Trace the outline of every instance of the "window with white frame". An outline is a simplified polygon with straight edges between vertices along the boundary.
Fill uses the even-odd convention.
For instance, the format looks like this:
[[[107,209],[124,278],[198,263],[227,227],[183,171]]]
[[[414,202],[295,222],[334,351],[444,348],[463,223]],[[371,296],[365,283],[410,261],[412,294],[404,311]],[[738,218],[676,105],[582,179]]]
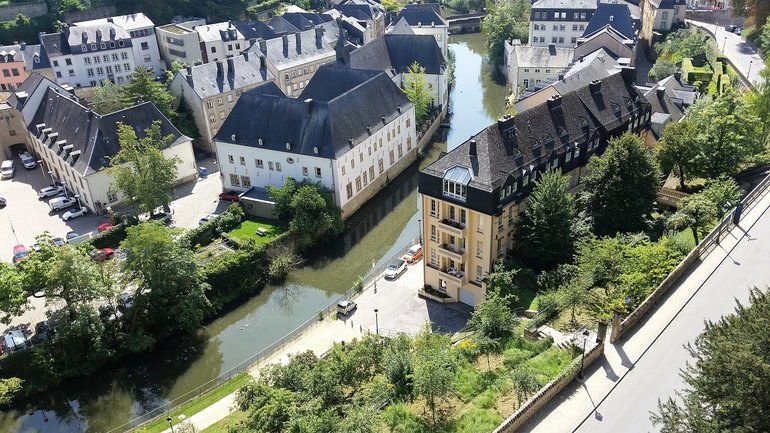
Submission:
[[[244,166],[246,165],[245,158],[246,157],[240,156],[239,159],[240,165]]]
[[[255,162],[257,168],[264,168],[264,164],[262,159],[256,159]]]
[[[466,167],[456,166],[446,172],[443,178],[443,195],[458,200],[465,201],[467,197],[467,186],[472,178],[470,172]]]
[[[236,174],[230,174],[230,182],[232,186],[236,186],[240,187],[241,185],[240,180],[240,176]]]

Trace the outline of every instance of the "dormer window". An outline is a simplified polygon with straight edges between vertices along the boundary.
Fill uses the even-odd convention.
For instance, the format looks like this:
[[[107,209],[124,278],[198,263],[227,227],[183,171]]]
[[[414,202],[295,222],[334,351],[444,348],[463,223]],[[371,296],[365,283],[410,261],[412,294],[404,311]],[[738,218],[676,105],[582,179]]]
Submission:
[[[443,196],[463,201],[465,201],[467,197],[467,186],[472,179],[472,177],[469,169],[465,167],[457,166],[446,171],[446,172],[443,178]]]
[[[613,113],[616,115],[614,116],[620,117],[621,113],[621,109],[619,105],[617,104],[613,104],[612,107],[613,109]]]

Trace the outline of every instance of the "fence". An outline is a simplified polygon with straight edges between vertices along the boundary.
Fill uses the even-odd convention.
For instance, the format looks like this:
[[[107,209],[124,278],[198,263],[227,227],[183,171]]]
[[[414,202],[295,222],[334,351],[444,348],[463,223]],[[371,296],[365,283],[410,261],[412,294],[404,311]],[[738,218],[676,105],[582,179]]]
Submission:
[[[729,231],[733,225],[732,218],[734,213],[730,212],[720,222],[683,260],[651,294],[633,311],[623,320],[617,330],[613,329],[610,340],[613,343],[619,339],[641,319],[695,262],[707,256],[718,244],[723,235]],[[747,213],[755,206],[757,201],[765,194],[770,186],[770,176],[766,176],[743,200],[743,215]]]
[[[267,359],[297,338],[311,330],[314,326],[320,323],[323,317],[327,317],[336,310],[337,303],[344,299],[350,299],[368,287],[372,286],[376,287],[376,281],[390,262],[402,256],[417,240],[412,238],[405,246],[386,260],[384,264],[373,268],[363,277],[361,286],[355,285],[343,294],[337,297],[329,304],[318,312],[318,316],[312,317],[274,343],[258,352],[221,375],[174,399],[126,423],[107,432],[108,433],[128,432],[133,431],[140,427],[157,418],[165,415],[172,410],[199,398],[205,393],[214,389],[228,381],[238,374],[256,364]]]

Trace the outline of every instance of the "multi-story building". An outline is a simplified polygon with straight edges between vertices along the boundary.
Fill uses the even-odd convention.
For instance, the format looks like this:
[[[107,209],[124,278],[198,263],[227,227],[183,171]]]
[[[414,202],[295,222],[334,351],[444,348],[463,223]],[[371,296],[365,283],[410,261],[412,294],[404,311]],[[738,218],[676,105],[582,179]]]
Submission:
[[[428,3],[424,4],[408,4],[402,9],[398,13],[392,22],[393,26],[388,29],[388,33],[404,34],[403,30],[407,25],[413,34],[423,35],[427,34],[433,36],[436,40],[442,51],[442,55],[446,58],[448,54],[448,24],[441,14],[441,6],[437,3]]]
[[[653,41],[653,32],[670,32],[673,26],[684,23],[687,5],[686,0],[643,0],[641,4],[642,18],[642,23],[641,38],[649,43]]]
[[[41,45],[29,45],[23,42],[18,44],[4,46],[0,46],[0,92],[14,91],[33,71],[40,73],[51,78],[50,65],[46,54]]]
[[[633,85],[635,70],[629,67],[603,80],[586,83],[569,93],[554,96],[543,103],[512,116],[506,116],[483,130],[424,169],[420,175],[419,189],[422,199],[422,236],[424,240],[424,284],[447,295],[452,300],[474,306],[484,300],[486,291],[485,276],[514,246],[517,221],[536,180],[544,171],[559,170],[568,176],[573,191],[581,188],[586,164],[593,154],[602,154],[609,139],[626,131],[638,132],[646,128],[650,120],[649,104]]]
[[[252,53],[246,52],[244,54],[209,63],[188,67],[179,71],[173,79],[169,87],[172,94],[179,98],[184,98],[190,107],[201,135],[196,146],[212,154],[215,150],[212,139],[217,133],[239,98],[244,92],[268,81],[272,81],[274,77],[269,71],[264,58]]]
[[[289,96],[298,96],[321,65],[335,61],[336,55],[336,48],[339,39],[341,45],[345,43],[344,34],[341,38],[341,31],[336,21],[331,21],[314,27],[309,30],[297,32],[293,34],[284,34],[280,37],[268,40],[258,40],[248,51],[257,56],[264,57],[269,71],[275,79],[276,85]]]
[[[579,37],[583,34],[597,7],[597,0],[539,0],[532,5],[530,15],[529,42],[530,46],[547,46],[551,43],[560,48],[574,48]]]
[[[609,24],[589,34],[585,34],[579,38],[574,51],[574,59],[580,59],[586,57],[598,50],[603,49],[610,53],[615,59],[628,59],[628,63],[633,66],[636,58],[636,39],[632,39],[625,36]]]
[[[189,20],[157,27],[156,30],[161,58],[165,61],[166,67],[170,67],[173,61],[178,60],[187,65],[196,65],[204,62],[201,52],[199,37],[198,33],[193,29],[198,26],[205,25],[206,23],[205,19],[193,19]]]
[[[376,2],[363,0],[347,0],[334,6],[333,9],[339,11],[342,15],[355,22],[362,30],[360,45],[367,44],[372,41],[385,35],[385,10],[383,6]]]
[[[554,45],[546,46],[530,46],[522,45],[520,41],[517,39],[510,42],[505,41],[504,62],[507,81],[512,90],[514,97],[518,97],[521,92],[534,90],[539,83],[557,78],[561,71],[570,64],[573,59],[574,50],[570,48],[558,48]]]
[[[97,213],[122,201],[121,192],[115,189],[114,182],[109,170],[111,157],[118,152],[120,145],[117,132],[119,123],[130,125],[141,139],[144,135],[144,130],[157,121],[164,136],[172,135],[172,143],[162,151],[167,158],[177,158],[177,184],[196,179],[196,166],[190,138],[182,135],[152,103],[146,102],[115,112],[103,115],[96,114],[81,103],[80,99],[38,74],[32,74],[14,93],[9,99],[9,104],[20,113],[24,126],[29,151],[42,162],[44,170],[52,172],[53,177],[79,196],[81,203]]]
[[[203,54],[204,62],[211,62],[223,59],[237,55],[244,51],[248,47],[247,41],[237,28],[236,28],[231,21],[204,25],[194,27],[199,36],[201,50]]]
[[[127,81],[133,70],[140,66],[153,70],[157,74],[161,74],[160,57],[153,23],[141,13],[77,23],[71,26],[65,26],[59,33],[40,34],[40,41],[49,58],[56,83],[76,87],[86,87],[95,86],[105,79],[119,84]]]
[[[17,110],[4,100],[0,101],[0,158],[5,159],[12,159],[17,155],[25,150],[27,145],[26,140],[25,127]]]
[[[415,62],[424,69],[424,76],[432,98],[431,105],[441,111],[448,101],[448,77],[446,63],[439,47],[434,38],[428,35],[415,35],[387,34],[351,52],[349,59],[350,67],[357,69],[380,70],[387,73],[400,88],[404,82],[404,77],[408,72],[411,65]]]
[[[283,185],[290,176],[298,181],[306,179],[319,182],[333,191],[336,204],[341,208],[343,218],[347,218],[416,159],[417,145],[414,106],[384,72],[352,69],[341,65],[325,65],[320,67],[298,99],[287,97],[272,83],[256,88],[242,96],[214,139],[223,180],[224,188],[240,191]]]

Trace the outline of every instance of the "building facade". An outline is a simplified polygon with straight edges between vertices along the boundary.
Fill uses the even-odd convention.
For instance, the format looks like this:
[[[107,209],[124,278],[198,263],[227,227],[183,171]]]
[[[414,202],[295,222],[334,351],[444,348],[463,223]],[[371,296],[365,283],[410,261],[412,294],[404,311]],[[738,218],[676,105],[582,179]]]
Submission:
[[[400,29],[405,28],[407,24],[413,34],[422,35],[430,35],[434,37],[442,51],[442,55],[447,59],[448,51],[448,24],[441,14],[441,6],[437,3],[428,3],[424,4],[408,4],[398,12],[397,16],[392,20],[393,26],[388,31],[392,33],[397,32],[403,34]]]
[[[647,128],[650,120],[650,106],[633,85],[635,69],[627,68],[601,81],[594,81],[563,95],[555,95],[543,103],[512,116],[506,116],[483,130],[423,170],[420,175],[419,191],[422,196],[424,253],[424,284],[447,295],[451,300],[474,306],[484,300],[486,291],[484,278],[498,261],[514,248],[518,218],[537,178],[546,171],[559,170],[569,177],[572,191],[581,189],[586,165],[591,156],[602,153],[609,139],[626,131],[638,132]]]
[[[239,54],[248,48],[247,41],[237,28],[230,22],[222,22],[220,23],[203,25],[195,27],[195,31],[198,33],[204,62],[211,62],[235,56]]]
[[[546,46],[552,44],[560,48],[574,48],[579,37],[583,34],[597,7],[597,0],[539,0],[532,5],[530,15],[529,42],[530,46]]]
[[[204,62],[201,52],[200,43],[198,33],[193,30],[196,26],[205,25],[206,23],[205,19],[195,19],[156,27],[160,55],[164,61],[167,68],[170,68],[172,63],[176,60],[180,61],[189,66],[200,64]]]
[[[272,83],[257,88],[243,95],[214,140],[221,166],[224,188],[245,192],[252,188],[263,189],[267,186],[282,186],[290,176],[298,181],[308,179],[330,188],[344,218],[349,216],[416,159],[417,146],[414,107],[386,74],[380,71],[355,70],[339,65],[326,65],[321,67],[297,100],[286,96]]]
[[[641,4],[642,16],[642,29],[640,33],[641,38],[649,42],[653,41],[653,32],[666,32],[671,31],[672,27],[684,23],[687,4],[685,0],[643,0]]]
[[[574,52],[573,48],[558,48],[554,45],[543,47],[522,45],[519,40],[505,41],[504,62],[507,81],[512,90],[513,95],[517,97],[521,91],[533,91],[537,84],[546,81],[556,79],[562,70],[569,65],[573,58]]]

